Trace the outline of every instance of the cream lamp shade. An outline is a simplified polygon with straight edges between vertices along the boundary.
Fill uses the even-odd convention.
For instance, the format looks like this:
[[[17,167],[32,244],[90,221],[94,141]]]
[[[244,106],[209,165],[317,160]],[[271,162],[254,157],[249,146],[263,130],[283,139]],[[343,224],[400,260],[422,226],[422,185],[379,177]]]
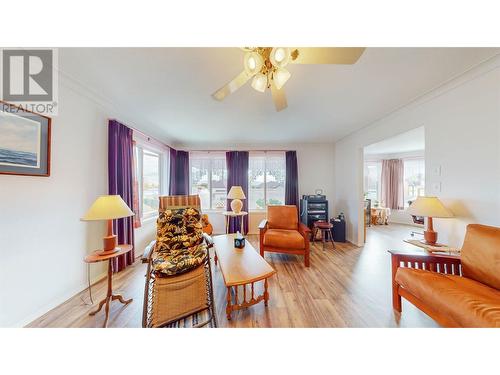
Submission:
[[[437,197],[430,197],[420,196],[415,200],[407,210],[407,212],[411,215],[428,217],[439,218],[449,218],[454,216],[451,211],[447,209]]]
[[[241,186],[232,186],[228,194],[227,198],[230,199],[246,199],[246,197]]]
[[[86,213],[80,220],[87,221],[110,220],[133,216],[134,213],[123,200],[119,195],[108,195],[104,196],[99,196]]]
[[[243,206],[241,199],[246,199],[246,197],[241,186],[232,186],[228,194],[227,198],[232,200],[230,205],[233,212],[233,213],[238,214],[240,213]]]

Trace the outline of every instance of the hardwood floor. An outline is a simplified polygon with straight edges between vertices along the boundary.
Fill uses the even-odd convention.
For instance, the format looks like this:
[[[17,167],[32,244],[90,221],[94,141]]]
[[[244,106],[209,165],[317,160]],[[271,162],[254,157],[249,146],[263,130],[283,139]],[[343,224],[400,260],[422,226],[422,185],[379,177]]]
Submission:
[[[387,226],[376,226],[368,229],[366,246],[358,248],[349,243],[335,243],[335,250],[330,243],[323,252],[320,242],[311,246],[311,268],[305,268],[302,257],[290,255],[266,253],[265,257],[278,273],[269,280],[270,302],[266,309],[262,303],[234,313],[231,322],[225,316],[226,291],[220,270],[213,267],[214,289],[219,327],[437,327],[436,323],[404,300],[402,317],[393,312],[391,302],[391,273],[389,249],[414,248],[402,242],[415,227],[391,224]],[[117,302],[111,303],[109,327],[141,327],[145,266],[139,262],[113,277],[114,289],[126,298],[134,298],[133,302],[125,306]],[[101,327],[105,316],[102,312],[92,317],[87,314],[96,306],[89,304],[88,292],[84,291],[31,323],[27,327]],[[92,288],[94,302],[103,298],[106,292],[106,283],[103,279]],[[258,249],[258,236],[249,236],[250,242]]]

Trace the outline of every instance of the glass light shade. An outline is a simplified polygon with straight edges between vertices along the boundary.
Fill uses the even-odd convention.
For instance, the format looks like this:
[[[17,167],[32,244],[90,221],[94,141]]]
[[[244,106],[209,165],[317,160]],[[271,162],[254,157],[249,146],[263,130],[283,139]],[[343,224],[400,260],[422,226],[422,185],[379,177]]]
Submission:
[[[445,218],[454,217],[451,211],[447,209],[437,197],[428,197],[420,196],[413,202],[406,212],[411,215],[428,217],[439,218]]]
[[[285,69],[280,68],[275,71],[273,75],[273,79],[275,83],[275,85],[277,89],[281,89],[290,77],[291,73]]]
[[[227,196],[227,199],[246,199],[246,197],[241,186],[232,186]]]
[[[251,86],[257,91],[261,92],[265,92],[265,90],[267,86],[267,76],[261,73],[258,74],[257,73],[253,79]]]
[[[270,56],[270,60],[274,67],[282,68],[284,67],[289,63],[290,57],[290,50],[289,48],[281,47],[276,47],[271,50]]]
[[[134,215],[134,213],[123,200],[119,195],[106,195],[98,198],[92,205],[86,213],[81,219],[83,221],[88,221],[109,220],[122,218],[132,216]]]
[[[245,71],[249,74],[254,75],[260,72],[264,63],[264,61],[261,55],[255,52],[248,52],[247,54],[246,52],[244,59],[244,63]]]

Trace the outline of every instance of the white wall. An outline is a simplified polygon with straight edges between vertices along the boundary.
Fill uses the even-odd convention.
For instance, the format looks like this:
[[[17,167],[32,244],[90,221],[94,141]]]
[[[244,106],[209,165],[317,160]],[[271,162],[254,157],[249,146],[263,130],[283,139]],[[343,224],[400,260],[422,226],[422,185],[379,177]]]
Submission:
[[[362,147],[420,126],[425,126],[426,195],[437,195],[455,213],[456,219],[435,219],[435,228],[439,233],[439,240],[452,246],[461,246],[466,224],[473,222],[500,226],[500,58],[494,58],[421,98],[413,103],[370,125],[354,133],[335,144],[335,206],[337,211],[341,210],[346,213],[349,241],[362,244],[362,229],[358,223],[362,213]],[[436,176],[433,171],[437,166],[441,166],[441,176]],[[441,182],[441,191],[434,191],[435,182]]]
[[[316,189],[322,189],[329,200],[330,217],[334,215],[332,201],[334,193],[333,176],[332,168],[334,153],[332,144],[324,143],[317,144],[311,143],[309,144],[283,144],[279,145],[273,144],[245,145],[213,145],[208,148],[204,148],[204,150],[227,150],[293,150],[297,151],[299,181],[299,194],[314,194]],[[258,223],[267,216],[265,212],[250,212],[249,221],[249,233],[254,234],[258,233]],[[225,232],[225,227],[223,217],[220,213],[209,212],[209,219],[214,227],[214,232],[218,234]],[[179,145],[180,148],[188,150],[199,150],[199,147],[187,145]]]
[[[107,193],[107,119],[119,116],[75,89],[71,84],[65,85],[60,82],[59,95],[59,115],[52,118],[51,177],[39,177],[0,175],[0,327],[23,326],[84,289],[87,284],[87,269],[83,259],[86,254],[101,247],[101,239],[105,232],[105,224],[100,222],[82,222],[78,219],[83,215],[97,196]],[[142,251],[142,246],[154,237],[154,222],[137,231],[136,256]],[[95,281],[105,275],[106,264],[91,264],[91,280]]]

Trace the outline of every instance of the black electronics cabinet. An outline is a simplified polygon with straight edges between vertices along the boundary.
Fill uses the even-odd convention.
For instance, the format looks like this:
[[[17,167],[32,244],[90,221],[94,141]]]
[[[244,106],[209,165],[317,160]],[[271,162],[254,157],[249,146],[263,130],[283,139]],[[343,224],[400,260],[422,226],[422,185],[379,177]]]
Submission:
[[[300,216],[301,222],[311,228],[314,222],[320,220],[325,221],[329,221],[328,210],[328,201],[325,195],[304,195],[300,201]]]

